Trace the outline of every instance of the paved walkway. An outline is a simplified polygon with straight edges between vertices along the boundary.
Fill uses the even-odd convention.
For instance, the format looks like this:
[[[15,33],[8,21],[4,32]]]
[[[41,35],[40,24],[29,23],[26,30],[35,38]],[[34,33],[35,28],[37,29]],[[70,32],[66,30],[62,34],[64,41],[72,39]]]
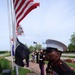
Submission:
[[[39,64],[38,64],[34,62],[29,62],[29,67],[25,67],[25,66],[23,67],[29,69],[37,73],[37,75],[40,75],[40,71]],[[13,59],[10,57],[4,57],[7,59],[11,61]],[[46,69],[46,65],[44,65],[44,71]]]
[[[40,75],[40,71],[39,64],[31,62],[28,63],[30,64],[29,69],[30,69],[37,73],[39,75]],[[45,73],[46,66],[45,64],[44,67],[44,71]]]

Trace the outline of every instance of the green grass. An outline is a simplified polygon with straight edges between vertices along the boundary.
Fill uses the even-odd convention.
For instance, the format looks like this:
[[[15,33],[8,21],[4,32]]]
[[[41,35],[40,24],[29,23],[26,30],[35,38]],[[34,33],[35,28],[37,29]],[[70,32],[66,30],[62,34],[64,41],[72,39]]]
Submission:
[[[26,75],[27,73],[31,73],[33,72],[27,69],[25,69],[21,67],[22,68],[19,68],[18,72],[19,70],[19,75]],[[16,75],[16,70],[12,70],[12,75]]]
[[[2,68],[2,70],[5,69],[11,69],[11,65],[10,67],[11,64],[10,61],[6,60],[8,59],[0,58],[0,64]]]
[[[14,69],[13,71],[12,69],[11,65],[12,66],[10,61],[6,59],[2,58],[0,58],[0,64],[2,68],[2,70],[6,69],[10,69],[11,71],[11,75],[16,75],[16,70]],[[26,75],[28,73],[33,73],[33,72],[29,70],[22,67],[19,67],[19,75]],[[1,72],[0,75],[2,75]],[[0,69],[1,71],[1,67]]]
[[[68,65],[73,68],[74,68],[74,72],[75,70],[75,63],[70,63],[66,62],[67,64]]]

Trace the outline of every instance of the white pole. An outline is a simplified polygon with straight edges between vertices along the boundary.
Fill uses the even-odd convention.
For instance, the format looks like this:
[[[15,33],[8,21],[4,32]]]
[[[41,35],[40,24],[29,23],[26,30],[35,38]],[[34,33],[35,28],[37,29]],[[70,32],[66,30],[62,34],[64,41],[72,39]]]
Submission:
[[[9,30],[9,34],[10,46],[11,55],[12,63],[12,70],[14,70],[13,58],[12,53],[12,49],[11,36],[11,30],[10,17],[10,10],[9,5],[9,1],[7,0],[7,4],[8,14],[8,20]]]
[[[13,20],[12,25],[13,32],[14,44],[14,51],[15,53],[16,45],[16,20],[14,11],[13,4],[13,0],[9,0],[11,1],[12,9],[12,22]],[[16,75],[19,75],[18,72],[19,74],[18,69],[18,65],[16,65]]]

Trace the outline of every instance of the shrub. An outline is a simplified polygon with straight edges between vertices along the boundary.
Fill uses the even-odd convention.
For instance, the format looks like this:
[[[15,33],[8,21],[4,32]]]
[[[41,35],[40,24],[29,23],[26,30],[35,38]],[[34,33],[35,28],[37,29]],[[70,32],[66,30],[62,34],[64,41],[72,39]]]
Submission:
[[[5,69],[11,69],[10,62],[7,60],[3,58],[0,59],[0,64],[2,68],[2,70]]]

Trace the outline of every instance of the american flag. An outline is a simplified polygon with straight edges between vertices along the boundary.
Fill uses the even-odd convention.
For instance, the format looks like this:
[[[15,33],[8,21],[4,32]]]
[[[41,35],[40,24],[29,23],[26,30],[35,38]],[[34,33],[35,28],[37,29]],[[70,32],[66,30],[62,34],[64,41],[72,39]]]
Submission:
[[[34,2],[34,0],[13,0],[14,10],[15,10],[15,14],[17,25],[18,26],[20,22],[24,19],[29,12],[38,7],[36,6],[39,6],[39,3],[38,2]]]
[[[17,29],[16,27],[16,34],[19,35],[24,35],[24,33],[23,29],[21,25],[18,25]]]

